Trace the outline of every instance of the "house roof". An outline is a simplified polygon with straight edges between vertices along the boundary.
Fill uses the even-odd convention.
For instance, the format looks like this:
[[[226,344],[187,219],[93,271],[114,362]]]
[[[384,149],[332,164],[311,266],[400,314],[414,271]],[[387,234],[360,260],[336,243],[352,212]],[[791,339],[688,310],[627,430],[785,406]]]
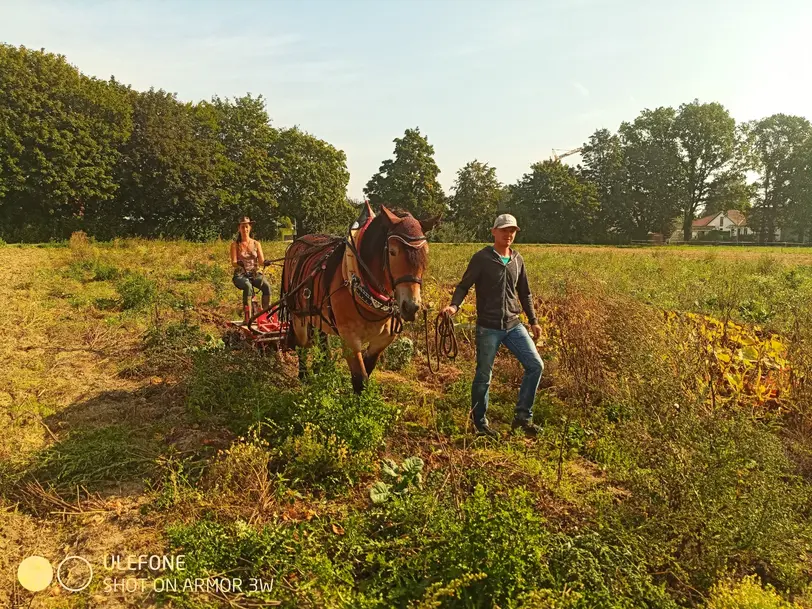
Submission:
[[[746,219],[745,215],[741,212],[737,210],[728,210],[726,216],[727,214],[728,219],[732,221],[735,225],[740,226],[746,226]]]
[[[746,226],[746,218],[743,213],[737,210],[730,210],[724,212],[726,217],[738,227]],[[718,212],[715,214],[703,217],[692,222],[692,228],[700,228],[705,227],[715,219],[723,212]]]
[[[715,214],[711,215],[692,221],[692,226],[695,228],[707,226],[711,221],[719,216],[719,212]]]

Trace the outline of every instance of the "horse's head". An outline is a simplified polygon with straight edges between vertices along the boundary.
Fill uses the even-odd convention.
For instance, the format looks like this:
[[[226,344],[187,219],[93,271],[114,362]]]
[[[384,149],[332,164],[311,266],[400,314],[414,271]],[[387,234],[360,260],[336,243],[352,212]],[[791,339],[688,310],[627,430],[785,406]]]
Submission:
[[[440,217],[418,220],[408,213],[397,214],[382,205],[381,216],[386,228],[385,267],[388,271],[388,279],[394,291],[394,296],[404,321],[414,321],[421,304],[421,292],[422,278],[428,264],[428,243],[425,235],[439,222]]]

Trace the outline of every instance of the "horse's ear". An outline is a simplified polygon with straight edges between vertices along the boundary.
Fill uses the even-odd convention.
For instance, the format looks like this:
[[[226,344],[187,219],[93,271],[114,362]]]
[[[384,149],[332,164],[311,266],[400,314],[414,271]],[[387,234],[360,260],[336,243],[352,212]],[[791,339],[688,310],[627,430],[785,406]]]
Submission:
[[[428,232],[438,225],[441,220],[441,215],[439,215],[434,217],[419,221],[424,233]]]
[[[382,205],[381,208],[382,213],[384,214],[390,224],[394,226],[400,223],[403,219],[399,217],[391,211],[385,206]]]

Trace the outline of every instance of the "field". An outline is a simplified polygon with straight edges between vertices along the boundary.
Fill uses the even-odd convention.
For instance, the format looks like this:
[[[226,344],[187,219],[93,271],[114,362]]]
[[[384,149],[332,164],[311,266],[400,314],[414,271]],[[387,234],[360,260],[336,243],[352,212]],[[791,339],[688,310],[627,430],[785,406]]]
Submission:
[[[535,441],[507,433],[522,370],[502,349],[494,369],[489,420],[505,436],[500,442],[473,437],[467,418],[475,357],[471,335],[473,290],[456,319],[460,356],[429,372],[422,319],[403,330],[416,350],[412,358],[405,340],[390,347],[364,396],[355,397],[336,347],[312,355],[321,372],[299,382],[294,357],[225,348],[215,319],[239,317],[238,292],[231,286],[226,242],[202,244],[136,240],[95,243],[76,237],[64,244],[0,248],[0,607],[446,607],[665,608],[812,607],[812,409],[812,250],[673,247],[637,248],[522,246],[544,332],[538,348],[546,364],[534,414],[545,433]],[[68,555],[85,556],[95,569],[90,586],[70,594],[56,583],[34,596],[15,583],[19,561],[36,553],[57,564]],[[477,244],[432,244],[424,295],[432,317],[446,303]],[[108,556],[184,556],[183,569],[114,570]],[[77,564],[62,574],[78,586],[84,576]],[[267,257],[282,255],[283,243],[265,243]],[[243,592],[210,583],[241,580]],[[196,578],[211,585],[183,589]]]

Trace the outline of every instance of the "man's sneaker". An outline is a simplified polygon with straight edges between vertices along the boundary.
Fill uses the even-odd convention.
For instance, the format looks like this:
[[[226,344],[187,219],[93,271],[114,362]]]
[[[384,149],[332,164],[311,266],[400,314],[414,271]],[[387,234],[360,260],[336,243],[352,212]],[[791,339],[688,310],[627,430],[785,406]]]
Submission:
[[[494,430],[486,423],[486,424],[479,426],[475,426],[477,436],[484,436],[496,439],[500,437],[498,433]]]
[[[519,428],[527,437],[537,437],[542,431],[542,427],[535,425],[532,421],[515,419],[511,425],[511,432]]]

